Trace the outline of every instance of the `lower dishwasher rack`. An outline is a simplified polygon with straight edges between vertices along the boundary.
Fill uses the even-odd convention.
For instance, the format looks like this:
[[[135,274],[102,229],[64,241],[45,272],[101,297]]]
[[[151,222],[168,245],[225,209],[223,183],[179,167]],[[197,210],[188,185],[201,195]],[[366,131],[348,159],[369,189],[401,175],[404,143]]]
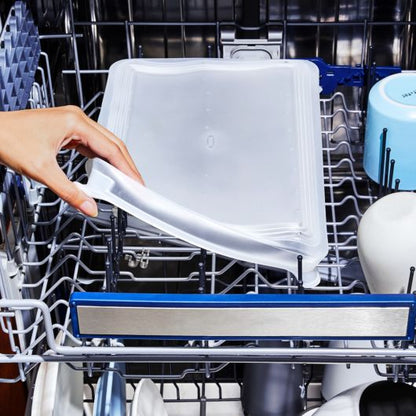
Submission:
[[[3,173],[2,208],[0,215],[3,250],[0,254],[0,328],[9,340],[9,347],[0,352],[0,364],[17,364],[18,374],[13,378],[2,378],[0,382],[33,381],[38,364],[44,362],[64,362],[84,373],[93,397],[96,376],[102,373],[110,361],[127,363],[124,375],[132,384],[145,376],[174,386],[173,400],[180,400],[178,383],[189,380],[195,384],[199,402],[204,398],[206,383],[215,384],[217,400],[222,398],[222,382],[234,382],[241,387],[241,371],[239,362],[305,363],[305,389],[311,381],[309,365],[329,363],[374,363],[377,372],[387,379],[414,381],[416,377],[413,366],[416,356],[413,341],[387,341],[371,344],[371,348],[352,348],[346,340],[341,349],[327,342],[302,339],[287,341],[284,346],[253,340],[247,342],[214,340],[193,341],[151,340],[107,340],[96,338],[79,341],[72,334],[69,297],[75,291],[99,291],[111,286],[115,276],[119,292],[232,294],[241,293],[278,293],[295,295],[300,289],[289,274],[272,271],[207,252],[135,222],[104,202],[99,204],[99,215],[96,219],[87,218],[72,209],[42,186],[7,170]],[[365,91],[359,88],[341,87],[330,96],[321,100],[321,113],[327,224],[329,253],[319,266],[322,284],[312,289],[302,288],[308,294],[366,294],[368,290],[358,259],[356,234],[359,221],[365,211],[382,193],[368,178],[362,169],[364,105]],[[74,55],[74,69],[62,68],[61,76],[71,78],[70,86],[75,85],[80,97],[79,103],[90,117],[98,116],[103,92],[98,90],[87,102],[81,77],[95,77],[95,82],[100,85],[107,69],[82,69],[77,56],[81,49],[77,42],[83,35],[76,33],[77,26],[71,9],[66,33],[41,35],[42,42],[48,45],[62,38]],[[52,106],[64,87],[53,84],[56,74],[51,73],[48,53],[43,52],[29,102],[31,109]],[[73,151],[62,151],[58,156],[60,164],[70,179],[82,182],[86,179],[85,160]],[[127,24],[125,33],[127,44],[131,41],[131,33]],[[388,364],[383,372],[378,364]],[[55,341],[60,332],[63,336]]]

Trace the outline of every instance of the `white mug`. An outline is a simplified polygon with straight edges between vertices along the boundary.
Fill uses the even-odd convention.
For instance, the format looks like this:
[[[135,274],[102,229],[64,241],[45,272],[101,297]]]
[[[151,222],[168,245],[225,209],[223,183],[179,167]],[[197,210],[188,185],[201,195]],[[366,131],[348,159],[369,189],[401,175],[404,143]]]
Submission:
[[[416,265],[416,194],[409,192],[396,192],[382,198],[369,207],[363,216],[359,225],[357,239],[359,259],[371,293],[406,293],[409,279],[410,267]],[[412,291],[416,289],[416,276],[412,286]]]

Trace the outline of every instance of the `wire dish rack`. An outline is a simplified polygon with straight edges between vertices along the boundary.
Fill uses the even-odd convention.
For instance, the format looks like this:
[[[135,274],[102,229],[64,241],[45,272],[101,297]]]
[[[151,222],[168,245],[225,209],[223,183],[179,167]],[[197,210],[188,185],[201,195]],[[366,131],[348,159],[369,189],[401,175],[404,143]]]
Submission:
[[[330,348],[327,342],[301,339],[288,341],[285,347],[275,347],[255,341],[193,340],[127,340],[110,343],[100,338],[79,340],[72,335],[69,298],[73,292],[116,290],[131,293],[200,293],[215,294],[276,293],[296,295],[301,289],[289,273],[264,269],[259,265],[246,264],[205,251],[138,223],[110,205],[100,202],[98,218],[87,218],[66,205],[42,185],[22,177],[7,169],[2,172],[2,202],[0,216],[3,250],[0,254],[0,318],[1,331],[8,336],[10,349],[0,352],[0,363],[17,363],[19,371],[16,378],[0,380],[2,382],[32,381],[38,363],[49,361],[68,362],[74,368],[84,372],[93,396],[95,377],[105,371],[107,362],[126,362],[125,378],[132,383],[143,377],[150,377],[174,388],[173,400],[181,400],[179,382],[195,382],[197,402],[206,397],[206,384],[217,386],[212,400],[222,400],[222,382],[233,382],[242,387],[240,362],[280,362],[305,364],[367,362],[376,364],[389,363],[383,376],[395,379],[415,380],[412,368],[416,355],[412,341],[384,341],[383,346],[364,349],[349,348],[347,340],[342,348]],[[351,21],[290,20],[286,14],[280,21],[260,20],[261,25],[246,32],[266,42],[263,33],[268,33],[268,40],[275,43],[281,57],[290,57],[297,27],[313,31],[317,37],[313,55],[320,56],[320,31],[359,33],[360,45],[359,59],[353,56],[346,64],[361,64],[364,76],[362,89],[342,85],[331,94],[321,98],[322,135],[329,253],[319,266],[321,284],[313,289],[301,288],[307,294],[366,294],[368,290],[358,261],[356,232],[361,215],[383,193],[394,190],[377,188],[366,176],[362,167],[364,107],[373,58],[370,46],[380,26],[393,25],[403,44],[413,31],[411,16],[390,21],[359,19]],[[181,56],[221,56],[226,27],[238,34],[246,29],[231,22],[221,21],[217,14],[203,21],[187,19],[183,14],[171,21],[164,15],[160,18],[135,18],[128,10],[124,18],[110,20],[102,16],[92,3],[87,13],[69,1],[64,9],[63,32],[40,33],[42,52],[28,104],[31,109],[55,106],[55,101],[79,104],[90,117],[98,117],[109,62],[102,45],[110,28],[119,33],[126,50],[123,57],[154,57],[151,41],[153,30],[163,33],[159,45],[164,57],[171,56],[171,32],[175,34],[175,51]],[[82,182],[86,180],[85,159],[72,150],[58,153],[60,165],[70,179]],[[51,54],[57,45],[69,57],[62,66]],[[195,38],[202,33],[204,46],[195,47]],[[309,386],[310,378],[306,369],[304,388]],[[54,341],[61,331],[63,335],[60,342]],[[334,34],[333,46],[338,45]],[[219,11],[217,3],[212,10]]]

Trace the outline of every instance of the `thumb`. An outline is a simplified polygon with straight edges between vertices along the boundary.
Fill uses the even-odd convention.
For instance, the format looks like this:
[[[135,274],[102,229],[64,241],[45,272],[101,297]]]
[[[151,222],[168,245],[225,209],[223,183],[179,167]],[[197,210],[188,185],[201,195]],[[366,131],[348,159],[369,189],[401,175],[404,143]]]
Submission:
[[[72,182],[67,177],[57,163],[53,170],[49,173],[47,178],[45,178],[44,183],[57,195],[70,205],[88,216],[95,217],[98,215],[98,209],[96,203],[92,198],[88,196]]]

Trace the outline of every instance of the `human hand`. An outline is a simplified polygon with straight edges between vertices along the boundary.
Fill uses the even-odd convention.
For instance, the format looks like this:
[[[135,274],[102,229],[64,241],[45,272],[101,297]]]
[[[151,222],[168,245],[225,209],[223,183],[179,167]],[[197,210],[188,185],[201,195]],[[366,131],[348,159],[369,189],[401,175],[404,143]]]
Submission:
[[[109,131],[86,116],[80,108],[73,106],[66,106],[57,108],[26,110],[11,112],[0,112],[0,162],[8,166],[17,172],[44,184],[60,197],[74,207],[89,216],[96,216],[98,212],[95,201],[78,188],[74,183],[69,180],[57,163],[56,156],[61,149],[75,149],[84,156],[102,158],[132,178],[143,183],[142,178],[135,165],[124,143]]]

